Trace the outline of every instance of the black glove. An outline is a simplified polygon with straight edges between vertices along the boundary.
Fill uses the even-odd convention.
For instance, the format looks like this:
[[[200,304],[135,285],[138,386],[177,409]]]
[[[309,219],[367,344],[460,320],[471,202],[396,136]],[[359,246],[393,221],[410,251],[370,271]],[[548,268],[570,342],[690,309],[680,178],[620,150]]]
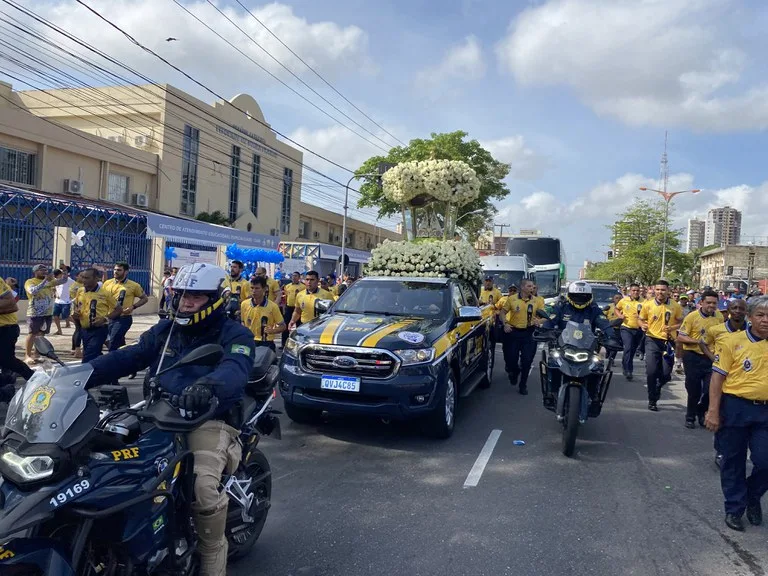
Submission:
[[[208,379],[201,379],[191,385],[184,388],[178,402],[179,408],[191,412],[204,412],[209,408],[210,402],[213,396],[213,390],[211,385],[202,381]]]

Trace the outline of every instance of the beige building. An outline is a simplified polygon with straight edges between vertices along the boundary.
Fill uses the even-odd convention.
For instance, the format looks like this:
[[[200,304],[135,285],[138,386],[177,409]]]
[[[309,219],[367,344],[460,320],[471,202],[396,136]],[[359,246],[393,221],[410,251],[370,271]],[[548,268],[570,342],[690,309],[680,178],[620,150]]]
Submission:
[[[768,277],[768,247],[747,245],[731,245],[707,251],[700,256],[701,272],[701,285],[727,290],[733,283],[743,282],[742,289],[746,288],[746,283],[753,284]]]
[[[297,241],[314,242],[341,246],[342,242],[343,220],[343,215],[301,201],[300,208],[299,227]],[[395,240],[402,240],[402,234],[364,222],[347,218],[347,237],[345,247],[365,251],[369,251],[386,239]]]

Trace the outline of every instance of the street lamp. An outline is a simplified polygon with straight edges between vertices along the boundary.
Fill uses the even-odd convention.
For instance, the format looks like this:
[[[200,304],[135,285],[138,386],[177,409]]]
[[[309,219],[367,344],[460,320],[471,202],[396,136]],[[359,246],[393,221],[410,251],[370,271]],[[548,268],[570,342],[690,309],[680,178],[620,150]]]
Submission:
[[[651,191],[659,194],[664,198],[665,202],[664,230],[662,252],[661,277],[664,278],[666,259],[666,247],[668,223],[669,205],[672,199],[676,196],[685,193],[691,193],[695,194],[700,192],[700,189],[694,189],[670,192],[644,187],[640,187],[640,191]]]
[[[462,215],[456,220],[456,224],[464,218],[468,216],[479,214],[484,212],[484,209],[480,208],[482,209],[477,209],[466,213]]]
[[[353,174],[348,181],[345,188],[345,194],[343,220],[342,240],[340,262],[340,272],[339,276],[342,277],[344,272],[345,261],[346,239],[348,204],[349,188],[352,181],[357,178],[374,177],[380,177],[383,173],[385,171],[393,166],[394,164],[380,163],[379,167],[380,171],[376,173],[362,174]]]

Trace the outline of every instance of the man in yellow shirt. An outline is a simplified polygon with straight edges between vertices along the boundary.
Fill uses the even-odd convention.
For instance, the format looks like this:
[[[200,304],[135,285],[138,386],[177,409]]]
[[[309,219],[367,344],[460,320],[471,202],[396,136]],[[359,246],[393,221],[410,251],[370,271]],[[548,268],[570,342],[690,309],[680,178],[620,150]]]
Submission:
[[[284,312],[284,320],[286,325],[290,324],[295,310],[297,294],[306,287],[301,282],[301,276],[299,272],[294,272],[291,276],[291,282],[283,287],[283,291],[286,297]],[[284,346],[289,334],[287,330],[282,333],[282,344]]]
[[[289,330],[293,330],[300,325],[314,320],[317,316],[315,309],[315,302],[318,300],[332,300],[332,294],[319,288],[319,276],[317,272],[313,271],[306,272],[306,290],[298,292],[296,299],[296,307],[289,326]]]
[[[751,298],[747,305],[750,324],[746,330],[723,337],[717,350],[710,387],[710,406],[706,416],[706,427],[716,433],[716,443],[722,455],[720,474],[725,503],[725,524],[735,531],[744,531],[743,516],[745,511],[751,525],[761,525],[762,519],[761,498],[768,489],[768,339],[768,295]],[[749,449],[753,466],[750,478],[746,477],[747,465],[745,460]]]
[[[268,299],[276,303],[279,303],[281,296],[281,291],[280,284],[278,281],[268,277],[266,268],[260,267],[256,269],[255,276],[264,278],[267,282],[268,294]]]
[[[17,316],[18,305],[11,289],[1,277],[0,280],[0,369],[7,369],[20,375],[27,381],[34,372],[29,366],[16,357],[15,346],[20,334]],[[0,401],[8,401],[15,391],[11,383],[11,388],[3,391],[0,395]]]
[[[129,265],[125,262],[118,262],[113,269],[113,278],[105,281],[102,288],[111,294],[115,300],[122,308],[122,314],[117,318],[110,321],[108,327],[109,351],[114,351],[125,345],[125,336],[132,325],[133,320],[132,315],[133,311],[147,303],[148,298],[141,286],[128,278]]]
[[[254,335],[254,339],[257,346],[267,346],[276,352],[275,335],[285,333],[286,325],[278,305],[267,297],[268,287],[265,277],[257,276],[251,280],[251,297],[247,301],[250,305],[247,309],[241,308],[241,316],[243,323]]]
[[[55,296],[55,287],[64,283],[66,279],[55,280],[53,275],[49,273],[48,267],[42,263],[32,267],[33,277],[27,280],[24,286],[28,300],[27,315],[28,335],[25,342],[26,354],[25,362],[29,364],[36,361],[33,349],[34,338],[47,334],[51,327]]]
[[[92,267],[80,272],[80,276],[84,289],[78,292],[76,310],[73,316],[79,320],[81,328],[81,335],[83,343],[83,353],[82,362],[86,363],[100,356],[108,335],[108,322],[119,317],[123,310],[109,291],[98,285],[98,271]]]
[[[230,267],[230,276],[224,280],[224,288],[230,288],[230,298],[234,297],[238,297],[238,304],[250,296],[250,284],[249,280],[243,277],[244,263],[238,260],[232,260]]]
[[[484,283],[483,287],[481,290],[479,300],[481,304],[489,304],[493,306],[499,303],[502,297],[501,291],[493,285],[493,277],[486,277]]]
[[[640,297],[640,285],[633,283],[629,286],[628,294],[616,304],[616,312],[624,319],[620,329],[620,334],[623,345],[622,367],[624,377],[630,381],[633,379],[634,357],[640,345],[643,335],[638,322],[640,313],[643,303]]]
[[[690,429],[695,428],[697,415],[700,426],[704,426],[704,418],[708,405],[708,391],[712,370],[712,362],[703,349],[707,332],[716,326],[724,323],[722,315],[717,311],[718,295],[712,291],[707,291],[702,294],[700,309],[685,316],[678,333],[677,342],[682,348],[682,359],[685,371],[685,383],[687,394],[687,407],[685,421],[685,426]]]
[[[645,333],[645,355],[649,410],[658,411],[657,403],[659,399],[662,386],[671,381],[671,374],[674,350],[674,334],[681,324],[683,319],[683,314],[680,305],[669,297],[669,285],[667,281],[662,279],[657,282],[653,289],[654,297],[644,303],[639,316],[639,325]]]
[[[502,307],[505,314],[504,325],[505,334],[503,347],[506,371],[511,385],[517,386],[519,377],[519,392],[523,395],[528,395],[527,380],[536,352],[537,346],[533,338],[534,329],[542,322],[536,317],[536,312],[543,309],[543,304],[533,294],[533,282],[529,280],[523,280],[520,285],[519,294],[508,296]]]

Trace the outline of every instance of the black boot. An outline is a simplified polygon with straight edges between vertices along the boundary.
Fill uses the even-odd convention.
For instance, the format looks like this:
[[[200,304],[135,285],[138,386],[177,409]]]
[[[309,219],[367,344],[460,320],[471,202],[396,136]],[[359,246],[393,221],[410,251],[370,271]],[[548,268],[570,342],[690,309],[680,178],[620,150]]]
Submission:
[[[743,532],[745,528],[744,527],[743,520],[741,516],[737,516],[733,514],[726,514],[725,521],[726,525],[733,530]]]
[[[746,514],[748,520],[752,525],[756,526],[760,526],[762,523],[762,511],[760,501],[758,501],[751,503],[747,505]]]

